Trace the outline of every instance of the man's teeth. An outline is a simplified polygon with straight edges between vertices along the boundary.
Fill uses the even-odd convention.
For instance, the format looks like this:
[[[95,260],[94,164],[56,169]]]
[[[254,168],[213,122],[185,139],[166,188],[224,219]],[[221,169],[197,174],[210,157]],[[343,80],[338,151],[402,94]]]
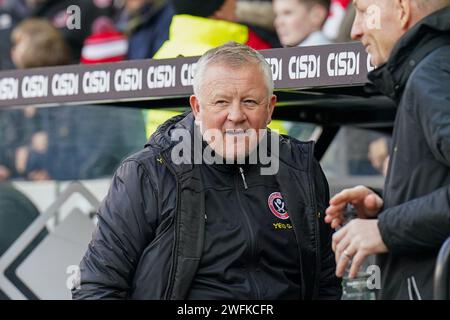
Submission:
[[[226,130],[226,134],[237,135],[246,134],[246,131],[244,130]]]

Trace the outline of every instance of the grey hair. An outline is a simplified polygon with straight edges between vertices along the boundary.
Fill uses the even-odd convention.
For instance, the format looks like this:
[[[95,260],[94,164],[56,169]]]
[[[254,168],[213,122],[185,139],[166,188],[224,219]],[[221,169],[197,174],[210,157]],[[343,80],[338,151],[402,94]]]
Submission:
[[[273,94],[274,85],[271,68],[263,56],[255,50],[245,45],[232,41],[230,41],[223,45],[209,50],[198,60],[195,71],[193,81],[193,86],[194,94],[198,96],[201,88],[204,74],[208,66],[214,64],[221,64],[232,67],[238,68],[248,64],[249,62],[259,65],[266,83],[269,95]]]

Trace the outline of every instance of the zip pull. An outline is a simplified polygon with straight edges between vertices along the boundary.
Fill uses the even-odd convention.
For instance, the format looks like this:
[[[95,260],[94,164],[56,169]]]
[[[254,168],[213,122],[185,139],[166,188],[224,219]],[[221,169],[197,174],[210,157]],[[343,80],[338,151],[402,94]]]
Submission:
[[[240,168],[239,166],[239,171],[241,175],[244,185],[244,186],[247,191],[248,187],[245,179],[244,171],[241,166]]]

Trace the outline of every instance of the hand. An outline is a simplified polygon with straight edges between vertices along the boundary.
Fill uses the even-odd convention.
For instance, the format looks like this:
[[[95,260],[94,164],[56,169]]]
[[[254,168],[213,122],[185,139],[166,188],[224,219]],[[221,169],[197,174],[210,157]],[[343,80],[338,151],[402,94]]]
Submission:
[[[9,178],[10,174],[10,170],[6,167],[2,165],[0,165],[0,181],[7,180]]]
[[[29,154],[29,151],[27,147],[20,147],[16,149],[15,156],[15,163],[16,169],[19,174],[23,174],[25,172]]]
[[[354,206],[357,212],[357,218],[366,219],[371,218],[375,218],[383,205],[383,200],[378,195],[368,188],[363,186],[356,186],[356,187],[343,190],[330,199],[330,205],[326,210],[325,223],[331,223],[331,227],[335,229],[343,224],[344,220],[344,212],[347,204],[350,203]]]
[[[28,176],[29,179],[35,181],[40,181],[51,180],[51,176],[49,174],[46,170],[36,170],[29,173]]]
[[[372,141],[369,145],[369,149],[368,154],[367,156],[371,163],[373,167],[379,171],[379,172],[384,174],[384,165],[386,161],[386,158],[389,157],[389,154],[387,138],[383,137],[382,137]]]
[[[33,118],[35,115],[37,111],[37,108],[33,106],[30,106],[25,108],[24,107],[23,111],[26,118]]]
[[[374,219],[354,219],[338,231],[333,234],[332,248],[335,253],[336,265],[336,276],[342,277],[349,262],[351,261],[351,266],[349,274],[349,277],[352,278],[356,276],[361,265],[366,257],[373,254],[388,252],[388,249],[382,239],[378,226],[378,220]]]

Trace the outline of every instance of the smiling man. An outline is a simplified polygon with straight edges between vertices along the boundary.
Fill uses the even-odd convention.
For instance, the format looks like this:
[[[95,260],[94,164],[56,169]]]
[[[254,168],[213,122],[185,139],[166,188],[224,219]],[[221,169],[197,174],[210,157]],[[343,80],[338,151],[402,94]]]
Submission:
[[[266,130],[276,104],[270,67],[262,55],[247,46],[232,42],[206,52],[198,61],[194,81],[194,95],[190,97],[191,112],[173,118],[163,124],[151,138],[144,150],[128,158],[117,171],[108,194],[100,208],[98,226],[81,265],[80,285],[73,292],[74,299],[106,298],[161,299],[338,299],[342,291],[334,273],[335,264],[331,246],[331,229],[324,221],[324,213],[329,197],[328,185],[319,165],[313,156],[313,143],[305,143]],[[257,156],[255,162],[248,161],[256,150],[264,148],[279,161],[278,170],[270,175],[261,174],[263,165]],[[178,152],[172,152],[182,143],[190,143],[192,139],[203,147],[185,149],[184,162],[178,162]],[[219,161],[195,163],[194,158],[209,148]],[[279,139],[275,149],[260,142],[264,138]],[[177,143],[179,136],[188,137]]]
[[[197,65],[197,77],[194,81],[194,95],[189,99],[196,121],[200,125],[203,136],[215,152],[229,162],[238,159],[244,160],[251,151],[255,150],[270,121],[276,102],[276,96],[272,94],[273,90],[273,85],[270,72],[264,65],[253,63],[243,68],[248,62],[246,57],[237,57],[230,61],[226,61],[227,56],[214,60],[214,64],[209,61],[213,58],[208,56]],[[258,73],[263,76],[255,77]],[[222,59],[227,63],[221,63]]]
[[[381,92],[395,101],[398,106],[394,127],[389,166],[382,198],[364,185],[344,190],[331,198],[326,219],[334,228],[343,223],[344,211],[348,203],[354,204],[359,218],[350,222],[333,236],[333,247],[336,253],[337,275],[342,276],[348,263],[352,261],[350,276],[355,276],[364,259],[369,255],[376,254],[381,271],[382,282],[379,297],[383,299],[431,299],[433,295],[433,272],[439,248],[450,234],[450,30],[450,0],[355,0],[356,15],[352,31],[352,38],[361,41],[372,58],[372,64],[379,66],[368,77]]]

